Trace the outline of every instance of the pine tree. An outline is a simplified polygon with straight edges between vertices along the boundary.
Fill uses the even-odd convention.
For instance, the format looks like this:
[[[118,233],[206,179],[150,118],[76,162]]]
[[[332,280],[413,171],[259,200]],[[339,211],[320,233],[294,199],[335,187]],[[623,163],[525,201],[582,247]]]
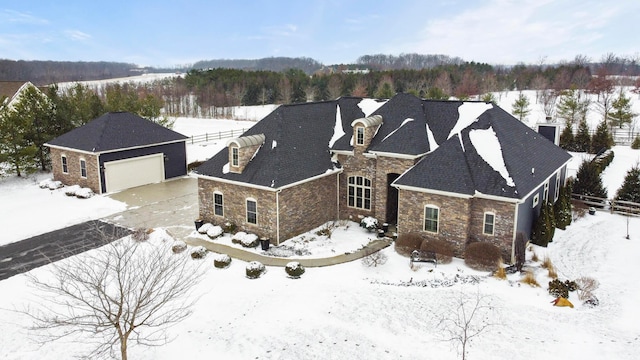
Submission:
[[[512,105],[512,110],[513,114],[517,116],[520,121],[525,121],[529,113],[530,113],[529,102],[528,98],[521,92],[518,97]]]
[[[573,193],[578,194],[603,198],[607,198],[607,192],[602,183],[602,180],[600,176],[599,166],[595,162],[584,160],[581,164],[576,175],[576,179],[573,185]]]
[[[631,148],[634,149],[640,149],[640,135],[636,135],[636,136],[633,141],[631,145]]]
[[[582,152],[589,152],[591,147],[591,137],[589,128],[585,118],[583,118],[580,122],[577,134],[575,137],[575,151]]]
[[[43,172],[47,169],[50,161],[48,155],[48,148],[43,145],[48,141],[58,135],[57,130],[58,126],[55,122],[54,109],[49,99],[38,89],[34,86],[27,86],[20,94],[18,101],[13,104],[13,115],[29,119],[24,122],[30,124],[28,131],[25,135],[25,139],[36,148],[35,159]]]
[[[552,242],[557,224],[555,214],[554,204],[549,201],[547,201],[545,205],[546,209],[547,210],[545,215],[547,216],[546,222],[548,225],[548,242]]]
[[[636,164],[628,171],[626,175],[623,183],[621,187],[616,194],[616,200],[628,201],[633,202],[640,203],[640,165]]]
[[[591,147],[592,151],[597,153],[603,149],[610,149],[613,145],[613,139],[609,131],[607,124],[604,121],[599,124],[593,137],[592,136]]]
[[[13,109],[6,106],[0,106],[0,162],[6,162],[12,167],[18,177],[22,176],[23,172],[30,172],[36,169],[34,161],[34,157],[38,150],[28,138],[28,135],[32,125],[32,120],[30,117],[22,116]]]
[[[540,212],[534,223],[534,224],[531,236],[531,241],[535,244],[544,247],[546,247],[553,237],[554,231],[554,224],[555,220],[553,220],[553,206],[548,202],[541,205]]]
[[[576,123],[581,119],[585,118],[588,110],[589,103],[588,99],[581,100],[579,90],[571,89],[563,92],[560,97],[556,111],[558,118],[563,119],[566,124],[572,125]]]
[[[482,95],[481,100],[488,103],[491,102],[496,102],[496,100],[495,95],[491,92],[489,92]]]
[[[610,112],[609,117],[610,124],[612,127],[615,126],[622,128],[626,124],[630,124],[634,118],[637,114],[632,111],[631,99],[625,96],[625,93],[621,91],[617,99],[613,101],[612,106],[612,112]]]
[[[575,151],[576,148],[575,143],[575,138],[573,134],[573,130],[571,124],[567,122],[560,136],[560,147],[568,151]]]
[[[571,203],[570,194],[567,194],[567,186],[562,186],[559,191],[559,195],[558,199],[554,205],[554,212],[556,224],[556,227],[563,230],[569,225],[570,225],[572,220],[571,207]]]

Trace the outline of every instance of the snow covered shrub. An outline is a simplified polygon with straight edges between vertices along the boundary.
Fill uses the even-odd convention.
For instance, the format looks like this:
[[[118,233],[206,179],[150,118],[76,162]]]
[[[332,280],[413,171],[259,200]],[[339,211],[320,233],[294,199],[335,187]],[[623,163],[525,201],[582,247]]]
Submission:
[[[599,287],[599,283],[596,279],[589,277],[581,277],[577,279],[576,278],[575,282],[577,289],[578,298],[583,301],[585,301],[593,297],[593,292]]]
[[[210,226],[206,233],[209,238],[214,239],[220,237],[223,233],[223,229],[219,226]]]
[[[436,253],[436,261],[441,264],[447,264],[451,262],[453,257],[454,253],[453,247],[446,241],[432,238],[427,238],[422,242],[420,246],[420,250],[430,252]]]
[[[232,258],[225,254],[218,254],[214,259],[214,267],[222,269],[229,267],[232,260],[230,259]]]
[[[199,247],[194,248],[191,254],[192,259],[203,259],[207,254],[207,250],[206,248],[202,246],[197,246]]]
[[[48,189],[49,187],[49,183],[50,183],[54,180],[50,178],[49,179],[41,180],[43,181],[39,182],[39,188],[44,189]]]
[[[495,265],[501,258],[501,253],[499,247],[487,242],[475,242],[469,244],[466,246],[464,256],[466,265],[476,270],[483,271],[490,271],[494,269]]]
[[[530,271],[526,271],[525,270],[523,278],[519,281],[522,283],[527,284],[533,287],[540,287],[539,283],[537,281],[534,273]]]
[[[366,229],[370,232],[371,232],[375,231],[378,227],[378,220],[375,218],[369,216],[363,218],[360,223],[360,227],[362,227]]]
[[[134,229],[131,235],[131,239],[135,240],[140,242],[148,240],[150,232],[146,229],[142,228],[138,228]]]
[[[94,194],[94,193],[91,189],[87,188],[81,188],[75,192],[77,198],[86,199],[91,198]]]
[[[387,262],[388,258],[386,254],[385,254],[381,251],[376,251],[374,252],[368,251],[367,255],[363,257],[361,261],[362,261],[363,265],[367,266],[368,267],[376,267],[379,265],[383,265]]]
[[[253,261],[248,264],[247,263],[246,272],[246,277],[250,279],[255,279],[260,277],[266,270],[265,265],[257,261]]]
[[[207,232],[212,226],[213,228],[213,224],[209,223],[205,223],[197,229],[198,233],[203,234],[207,234]]]
[[[227,233],[233,233],[236,231],[237,227],[234,223],[230,221],[226,221],[224,224],[224,232]]]
[[[65,186],[59,181],[50,181],[49,183],[48,181],[48,186],[47,186],[49,190],[56,190],[61,188]]]
[[[71,185],[73,186],[66,187],[64,191],[66,196],[74,197],[76,196],[76,192],[80,190],[82,188],[78,185]]]
[[[424,239],[419,233],[407,233],[399,235],[395,242],[395,249],[397,253],[408,258],[414,250],[419,250]]]
[[[187,244],[183,241],[175,241],[175,242],[171,248],[173,253],[177,254],[181,253],[187,249]]]
[[[232,238],[232,243],[239,244],[247,248],[255,248],[259,243],[259,239],[257,235],[253,234],[249,234],[241,231],[241,232],[236,233]]]
[[[556,298],[560,297],[567,298],[569,297],[569,290],[566,284],[558,279],[555,279],[549,282],[549,284],[548,291],[550,295]]]
[[[286,264],[285,269],[285,271],[289,277],[293,279],[297,279],[301,277],[304,273],[306,269],[298,262],[294,261]]]

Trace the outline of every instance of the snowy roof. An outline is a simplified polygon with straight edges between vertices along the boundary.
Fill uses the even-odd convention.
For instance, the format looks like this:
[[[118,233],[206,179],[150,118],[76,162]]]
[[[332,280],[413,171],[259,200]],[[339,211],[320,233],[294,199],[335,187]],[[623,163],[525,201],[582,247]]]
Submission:
[[[423,100],[408,94],[399,94],[385,102],[349,97],[331,101],[288,105],[281,106],[250,129],[243,136],[264,134],[266,146],[260,148],[241,174],[223,171],[228,161],[228,147],[195,170],[202,175],[275,188],[323,174],[334,168],[330,151],[352,151],[352,121],[378,115],[382,117],[382,122],[368,148],[367,152],[390,156],[412,156],[418,158],[427,154],[421,161],[396,180],[395,184],[470,195],[479,192],[490,195],[519,198],[527,194],[568,161],[570,155],[550,142],[503,110],[490,103],[474,102]],[[536,168],[535,174],[531,174],[531,168]]]
[[[476,193],[518,199],[522,198],[532,191],[567,162],[570,158],[569,154],[498,107],[486,106],[485,110],[474,120],[461,116],[460,122],[450,129],[450,137],[394,182],[395,185],[471,195]],[[477,105],[468,110],[480,112],[482,105]]]
[[[334,134],[339,131],[352,133],[350,122],[357,118],[363,118],[364,114],[357,106],[361,98],[341,98],[337,100],[321,102],[285,105],[279,107],[242,135],[242,137],[264,134],[266,146],[261,146],[241,173],[225,172],[224,168],[228,161],[228,147],[224,148],[218,153],[195,170],[197,174],[273,188],[277,188],[323,174],[335,168],[328,145],[334,140]]]
[[[48,142],[47,145],[68,148],[97,153],[129,148],[173,142],[187,139],[187,137],[139,116],[128,112],[109,112],[93,120],[86,124],[60,136]]]

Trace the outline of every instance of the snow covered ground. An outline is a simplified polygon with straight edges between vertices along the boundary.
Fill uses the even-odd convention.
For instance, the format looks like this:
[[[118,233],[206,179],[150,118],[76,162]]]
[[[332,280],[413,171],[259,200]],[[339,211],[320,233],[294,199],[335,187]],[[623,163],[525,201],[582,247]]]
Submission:
[[[130,345],[130,357],[137,359],[213,358],[256,359],[456,359],[461,357],[437,325],[445,309],[463,294],[480,293],[490,298],[497,314],[492,320],[498,324],[469,344],[468,353],[470,359],[636,359],[640,341],[640,313],[635,309],[640,301],[640,290],[631,276],[640,271],[636,257],[640,252],[640,219],[600,212],[579,219],[564,231],[558,230],[553,242],[545,249],[532,246],[527,255],[530,260],[534,252],[542,261],[546,256],[554,263],[561,280],[590,276],[600,281],[600,288],[595,291],[601,305],[591,308],[583,305],[572,292],[570,298],[575,308],[554,307],[546,288],[549,278],[539,262],[530,261],[526,266],[535,272],[540,288],[519,283],[520,274],[510,274],[508,280],[500,280],[467,267],[458,259],[447,265],[426,264],[410,269],[408,259],[397,255],[392,246],[382,251],[388,258],[386,264],[372,269],[359,261],[323,268],[309,268],[299,280],[289,279],[282,268],[272,267],[259,279],[249,280],[244,275],[246,263],[234,259],[228,269],[213,268],[213,253],[202,260],[207,270],[198,288],[199,298],[190,317],[170,329],[171,342],[163,347],[149,348]],[[45,174],[28,179],[0,179],[0,245],[92,218],[102,217],[123,210],[127,205],[99,196],[86,200],[65,197],[63,192],[38,189],[37,183]],[[10,309],[22,309],[39,296],[29,285],[26,275],[18,275],[0,282],[0,359],[66,359],[90,350],[85,341],[33,343],[34,335],[26,329],[29,319]],[[338,251],[356,250],[372,236],[366,230],[352,226],[347,230],[336,228],[336,244],[312,243],[304,247],[317,257],[331,249]],[[602,175],[610,195],[619,187],[627,170],[640,158],[640,152],[626,147],[614,147],[615,158]],[[179,120],[176,127],[200,133],[198,125],[208,123],[206,119],[193,119],[203,122],[193,126]],[[212,156],[223,141],[198,150],[206,158]],[[50,265],[30,271],[35,276],[50,277]],[[568,166],[577,171],[582,153]],[[151,241],[160,241],[163,231],[156,231]],[[630,240],[625,239],[628,225]],[[306,238],[318,237],[314,234],[309,233]],[[350,236],[339,236],[342,231]]]

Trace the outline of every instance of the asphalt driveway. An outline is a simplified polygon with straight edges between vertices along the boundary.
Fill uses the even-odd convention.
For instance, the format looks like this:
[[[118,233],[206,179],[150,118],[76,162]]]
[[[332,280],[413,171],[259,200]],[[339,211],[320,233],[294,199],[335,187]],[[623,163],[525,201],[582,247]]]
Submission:
[[[36,236],[20,241],[0,246],[0,280],[4,279],[65,258],[102,246],[116,239],[126,236],[130,233],[128,229],[97,220],[94,220]]]

